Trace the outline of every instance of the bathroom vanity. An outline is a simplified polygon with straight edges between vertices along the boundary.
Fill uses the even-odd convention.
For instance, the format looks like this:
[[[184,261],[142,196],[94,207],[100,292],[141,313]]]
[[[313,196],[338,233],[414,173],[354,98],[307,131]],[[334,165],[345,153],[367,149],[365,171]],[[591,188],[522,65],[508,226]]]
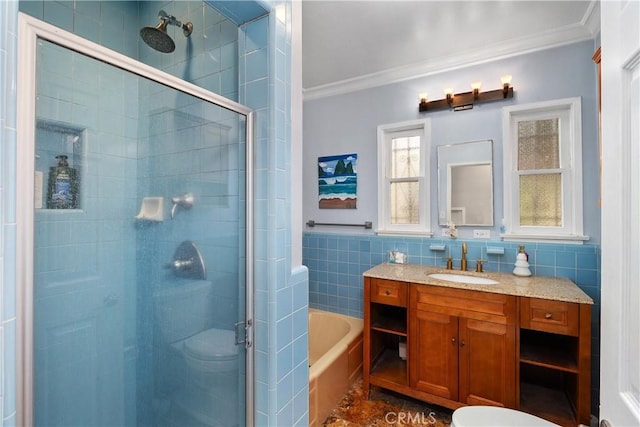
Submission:
[[[461,272],[410,264],[382,264],[364,272],[364,347],[363,382],[365,394],[374,385],[429,402],[453,409],[466,405],[497,405],[521,410],[563,425],[590,424],[591,328],[591,313],[592,299],[568,279],[536,276],[520,277],[502,273],[479,273]],[[439,273],[436,279],[429,275]]]

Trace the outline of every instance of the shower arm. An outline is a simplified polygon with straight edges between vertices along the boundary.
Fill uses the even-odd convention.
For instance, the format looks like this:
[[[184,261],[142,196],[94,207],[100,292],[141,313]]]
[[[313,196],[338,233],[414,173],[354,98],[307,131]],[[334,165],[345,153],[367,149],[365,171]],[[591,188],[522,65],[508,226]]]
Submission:
[[[193,26],[191,22],[184,24],[175,17],[167,14],[164,10],[160,10],[158,14],[158,18],[162,21],[170,25],[176,26],[182,29],[185,36],[190,36],[193,30]]]

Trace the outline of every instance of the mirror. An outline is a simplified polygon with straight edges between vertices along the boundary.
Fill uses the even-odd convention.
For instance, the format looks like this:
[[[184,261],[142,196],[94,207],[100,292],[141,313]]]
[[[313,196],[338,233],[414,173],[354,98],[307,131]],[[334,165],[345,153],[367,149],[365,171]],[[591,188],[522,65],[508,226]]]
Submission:
[[[437,146],[438,180],[438,197],[439,225],[445,225],[452,223],[458,226],[493,226],[493,193],[492,140],[486,140],[447,145]]]

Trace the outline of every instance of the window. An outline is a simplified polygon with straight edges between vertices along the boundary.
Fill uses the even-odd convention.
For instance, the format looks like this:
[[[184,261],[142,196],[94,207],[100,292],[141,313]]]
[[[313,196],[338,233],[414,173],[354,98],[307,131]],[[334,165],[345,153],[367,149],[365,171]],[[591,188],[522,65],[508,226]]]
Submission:
[[[430,136],[429,119],[378,126],[378,233],[431,234],[430,227],[429,196],[429,163],[428,159],[430,150],[429,134]]]
[[[503,108],[504,201],[506,233],[502,235],[505,240],[518,239],[580,241],[589,239],[583,235],[582,196],[581,105],[579,97]]]

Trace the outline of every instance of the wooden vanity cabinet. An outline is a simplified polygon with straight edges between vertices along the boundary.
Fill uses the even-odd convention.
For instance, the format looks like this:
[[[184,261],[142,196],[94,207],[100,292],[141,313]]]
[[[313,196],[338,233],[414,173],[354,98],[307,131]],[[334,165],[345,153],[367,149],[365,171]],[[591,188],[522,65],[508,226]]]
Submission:
[[[516,299],[511,296],[412,284],[410,288],[409,345],[410,350],[409,381],[411,387],[432,395],[430,400],[449,407],[454,402],[471,405],[490,405],[514,407],[516,401],[515,370],[516,343],[515,339]]]
[[[364,276],[364,340],[363,383],[365,396],[373,384],[405,395],[453,409],[467,405],[494,405],[523,410],[562,425],[590,424],[591,305],[389,280]],[[400,357],[399,348],[406,345],[406,358]]]

